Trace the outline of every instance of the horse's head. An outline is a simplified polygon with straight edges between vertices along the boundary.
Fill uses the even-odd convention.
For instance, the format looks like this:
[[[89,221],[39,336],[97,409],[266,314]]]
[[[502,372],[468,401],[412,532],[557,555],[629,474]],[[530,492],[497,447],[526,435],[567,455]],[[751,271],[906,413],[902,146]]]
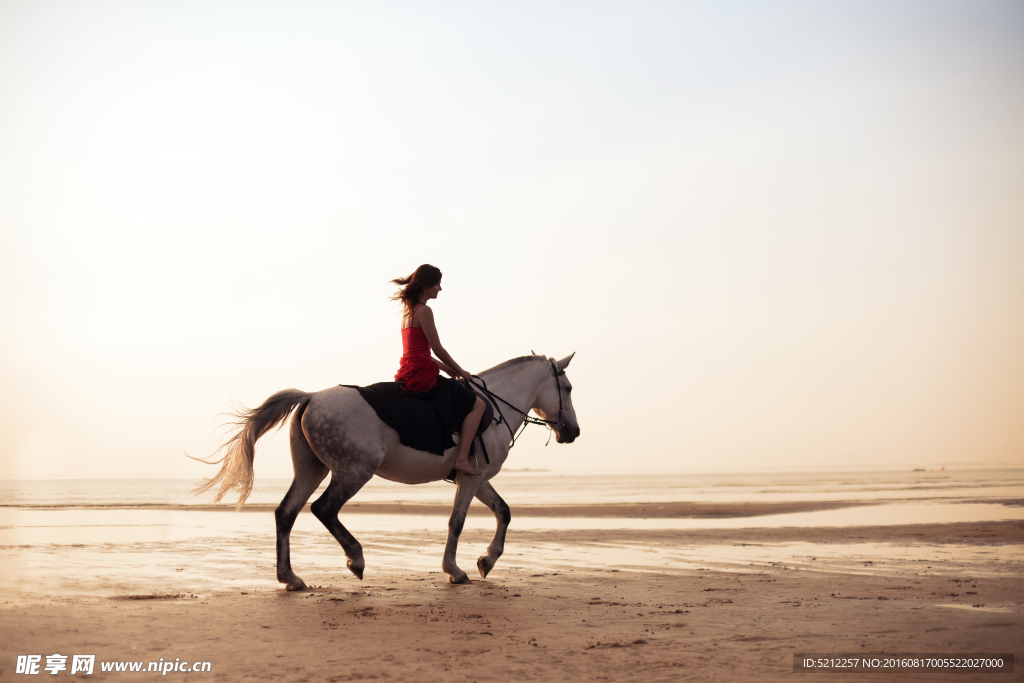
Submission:
[[[556,422],[552,426],[558,443],[571,443],[581,434],[572,402],[571,395],[572,386],[565,374],[565,369],[569,364],[574,354],[563,359],[558,361],[552,361],[554,369],[553,377],[543,383],[534,410],[546,420]]]

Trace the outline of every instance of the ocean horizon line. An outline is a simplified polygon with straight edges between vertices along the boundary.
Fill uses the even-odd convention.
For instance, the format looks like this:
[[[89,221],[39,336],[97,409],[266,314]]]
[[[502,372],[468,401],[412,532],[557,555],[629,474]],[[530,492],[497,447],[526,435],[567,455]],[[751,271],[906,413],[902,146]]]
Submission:
[[[817,474],[919,472],[948,472],[1024,470],[1024,464],[973,464],[967,463],[925,467],[864,466],[860,467],[843,466],[814,468],[799,467],[717,469],[627,470],[593,470],[587,471],[532,468],[518,468],[504,469],[498,474],[538,474],[562,476],[637,476],[697,474],[704,475],[756,474]],[[169,474],[165,475],[127,475],[117,476],[105,475],[83,476],[34,476],[0,477],[0,482],[27,481],[95,481],[136,480],[193,480],[204,476],[194,475]],[[257,479],[292,479],[291,475],[283,474],[257,475]]]

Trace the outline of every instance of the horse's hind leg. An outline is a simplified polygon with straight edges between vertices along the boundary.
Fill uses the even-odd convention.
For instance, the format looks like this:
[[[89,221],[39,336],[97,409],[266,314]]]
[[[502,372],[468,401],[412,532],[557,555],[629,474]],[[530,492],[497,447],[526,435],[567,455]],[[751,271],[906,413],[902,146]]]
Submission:
[[[306,586],[300,577],[293,573],[290,562],[290,534],[297,516],[308,499],[323,480],[329,470],[316,456],[311,449],[302,432],[300,423],[303,410],[299,410],[293,421],[290,434],[293,464],[295,475],[290,488],[275,512],[277,535],[277,579],[285,584],[288,591],[304,590]]]
[[[377,465],[367,462],[365,468],[352,464],[348,469],[341,471],[332,468],[331,480],[325,491],[311,506],[312,511],[341,545],[348,559],[347,567],[361,580],[365,565],[361,545],[339,521],[338,515],[343,505],[363,487],[372,477]]]
[[[511,519],[510,508],[496,492],[489,482],[484,482],[476,492],[475,497],[491,509],[495,516],[497,521],[496,533],[487,549],[487,554],[478,558],[477,565],[481,577],[485,578],[502,554],[507,530]]]

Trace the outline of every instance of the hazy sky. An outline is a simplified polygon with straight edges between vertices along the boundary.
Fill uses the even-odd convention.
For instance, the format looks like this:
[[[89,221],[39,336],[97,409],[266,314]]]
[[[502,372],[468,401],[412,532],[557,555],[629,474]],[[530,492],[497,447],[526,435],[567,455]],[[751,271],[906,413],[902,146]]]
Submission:
[[[251,407],[278,390],[391,380],[402,351],[390,280],[430,261],[446,274],[435,312],[444,345],[461,364],[475,372],[532,350],[557,357],[577,352],[569,372],[582,435],[572,446],[545,445],[546,431],[530,428],[508,465],[571,471],[800,468],[1024,463],[1024,4],[1017,2],[400,2],[70,2],[1,0],[0,5],[0,476],[197,476],[211,472],[182,454],[207,455],[217,446],[216,416],[237,400]],[[284,434],[260,442],[257,476],[291,473]]]

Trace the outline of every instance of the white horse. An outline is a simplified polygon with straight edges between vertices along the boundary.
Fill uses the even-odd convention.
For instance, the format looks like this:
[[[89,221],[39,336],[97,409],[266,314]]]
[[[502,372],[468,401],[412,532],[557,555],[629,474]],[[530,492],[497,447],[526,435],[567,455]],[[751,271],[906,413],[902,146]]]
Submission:
[[[277,577],[291,592],[307,588],[303,580],[291,570],[289,536],[299,512],[330,470],[331,479],[325,491],[310,508],[341,545],[348,559],[347,566],[361,580],[365,566],[361,545],[338,520],[339,510],[375,475],[400,483],[417,484],[441,480],[451,473],[458,448],[450,448],[441,456],[403,446],[396,431],[382,421],[355,389],[340,386],[313,393],[290,389],[275,393],[258,408],[236,412],[238,429],[223,446],[224,457],[204,461],[222,465],[218,473],[195,489],[197,494],[219,485],[218,502],[229,490],[238,489],[240,509],[252,490],[255,443],[267,432],[281,425],[297,406],[289,435],[295,476],[289,490],[275,512],[277,532]],[[457,544],[473,496],[493,510],[498,527],[486,554],[476,562],[481,576],[485,578],[503,552],[505,534],[511,518],[510,509],[488,482],[501,470],[511,448],[510,435],[520,427],[531,409],[551,424],[558,443],[571,443],[580,433],[570,396],[571,386],[564,372],[573,356],[558,361],[535,355],[511,359],[480,374],[489,390],[508,403],[496,402],[507,424],[494,423],[479,435],[491,462],[485,463],[478,448],[476,466],[484,472],[475,478],[459,472],[442,568],[452,583],[470,583],[469,577],[455,563]]]

